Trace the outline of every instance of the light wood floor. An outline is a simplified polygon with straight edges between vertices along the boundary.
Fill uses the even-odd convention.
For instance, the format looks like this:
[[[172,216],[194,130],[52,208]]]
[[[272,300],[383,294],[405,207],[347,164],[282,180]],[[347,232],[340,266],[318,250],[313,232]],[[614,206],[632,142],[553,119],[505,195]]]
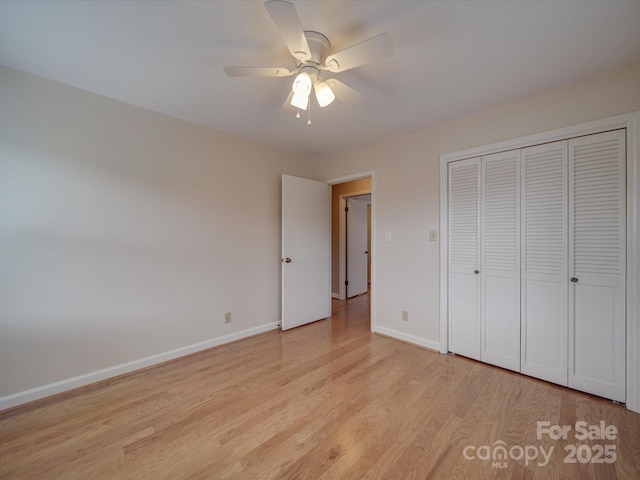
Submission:
[[[363,479],[441,479],[506,478],[573,479],[640,478],[640,417],[613,403],[458,357],[438,354],[368,332],[368,296],[335,303],[333,318],[283,333],[274,331],[197,354],[16,411],[0,414],[0,479],[224,479]],[[548,466],[508,458],[506,468],[492,467],[491,461],[465,460],[464,447],[491,445],[502,439],[508,447],[555,448]],[[620,431],[615,441],[575,441],[572,431],[567,441],[536,440],[536,422],[546,420],[559,425],[573,425],[581,419],[593,425],[603,420]],[[615,444],[616,463],[565,464],[565,445],[588,445],[581,450],[584,459],[595,445]]]

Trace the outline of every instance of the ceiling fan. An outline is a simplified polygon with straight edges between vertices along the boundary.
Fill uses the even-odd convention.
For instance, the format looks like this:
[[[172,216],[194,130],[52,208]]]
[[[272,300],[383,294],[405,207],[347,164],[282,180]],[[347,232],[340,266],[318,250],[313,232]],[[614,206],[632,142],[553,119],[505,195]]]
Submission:
[[[230,77],[285,77],[297,74],[293,82],[291,91],[283,107],[285,111],[290,105],[298,109],[296,117],[300,116],[299,110],[306,110],[309,105],[311,92],[313,87],[319,107],[324,107],[332,103],[337,96],[341,101],[360,96],[355,90],[337,79],[325,77],[325,73],[339,73],[393,55],[393,45],[388,33],[383,33],[335,53],[331,53],[331,45],[327,37],[319,32],[303,30],[294,4],[283,0],[267,0],[264,5],[283,38],[284,42],[294,59],[295,68],[281,67],[268,67],[225,66],[223,70]]]

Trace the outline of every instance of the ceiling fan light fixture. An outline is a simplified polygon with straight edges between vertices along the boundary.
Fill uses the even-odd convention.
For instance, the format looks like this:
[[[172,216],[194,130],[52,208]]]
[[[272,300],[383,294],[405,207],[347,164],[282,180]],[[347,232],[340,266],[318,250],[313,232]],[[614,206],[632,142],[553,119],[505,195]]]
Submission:
[[[229,77],[273,77],[296,76],[291,85],[291,91],[281,110],[286,111],[289,103],[299,110],[311,110],[310,94],[313,87],[319,107],[325,107],[334,102],[337,93],[340,100],[345,101],[346,97],[363,98],[354,89],[334,78],[324,81],[320,79],[321,72],[340,73],[393,55],[393,43],[387,33],[382,33],[338,51],[333,51],[329,39],[320,32],[303,29],[293,0],[266,0],[264,6],[294,60],[294,68],[289,61],[290,67],[243,67],[225,66],[223,70]]]
[[[335,95],[331,88],[326,82],[322,81],[317,83],[314,85],[315,93],[319,106],[322,107],[328,106],[330,104],[335,100]]]
[[[292,88],[293,94],[305,97],[308,97],[311,91],[312,81],[310,75],[306,72],[302,72],[297,75],[293,83]]]
[[[295,93],[294,94],[291,101],[291,105],[299,109],[306,110],[309,102],[309,98],[308,94],[306,95],[302,95]]]

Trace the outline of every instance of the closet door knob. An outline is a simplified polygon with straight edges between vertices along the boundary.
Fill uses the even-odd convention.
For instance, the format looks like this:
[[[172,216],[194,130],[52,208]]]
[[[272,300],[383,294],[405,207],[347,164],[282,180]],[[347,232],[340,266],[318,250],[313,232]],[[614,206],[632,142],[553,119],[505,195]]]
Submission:
[[[579,281],[577,277],[573,277],[569,280],[573,283],[577,283]]]
[[[474,273],[475,274],[479,274],[480,273],[479,270],[474,270],[473,274]]]

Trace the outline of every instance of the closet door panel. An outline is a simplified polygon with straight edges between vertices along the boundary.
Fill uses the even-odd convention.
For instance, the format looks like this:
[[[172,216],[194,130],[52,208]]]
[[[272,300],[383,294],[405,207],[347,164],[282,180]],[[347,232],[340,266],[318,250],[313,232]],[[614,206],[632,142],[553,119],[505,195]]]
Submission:
[[[522,373],[563,385],[567,384],[566,360],[567,350],[566,319],[567,311],[566,296],[564,292],[564,281],[550,279],[542,275],[528,274],[527,278],[523,279],[522,292],[522,364]]]
[[[479,275],[480,237],[480,158],[476,158],[449,163],[448,180],[449,184],[448,199],[449,205],[448,232],[449,246],[449,351],[480,360],[480,301],[479,297],[480,279]]]
[[[484,318],[482,325],[482,344],[481,361],[516,371],[520,371],[520,343],[519,339],[520,331],[519,319],[520,315],[519,290],[519,282],[515,279],[497,274],[488,274],[483,279],[482,291],[484,303],[482,314]]]
[[[520,279],[519,176],[520,150],[515,150],[482,157],[481,256],[481,361],[516,371],[520,371]]]
[[[625,247],[626,200],[625,181],[625,131],[619,130],[569,140],[570,246],[569,264],[571,281],[569,292],[569,386],[587,392],[625,402]]]
[[[521,264],[521,369],[522,373],[567,386],[567,369],[568,287],[567,283],[568,263],[568,231],[567,227],[568,211],[568,166],[567,141],[561,141],[521,150],[521,178],[522,198],[521,229],[522,241]]]

